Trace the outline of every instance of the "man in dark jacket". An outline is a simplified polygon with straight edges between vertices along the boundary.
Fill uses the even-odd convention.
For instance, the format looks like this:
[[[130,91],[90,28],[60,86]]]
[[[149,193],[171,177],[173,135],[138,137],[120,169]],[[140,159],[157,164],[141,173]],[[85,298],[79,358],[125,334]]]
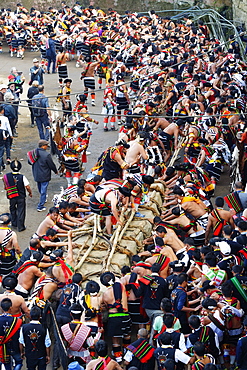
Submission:
[[[48,329],[45,329],[40,322],[41,314],[41,309],[35,305],[31,310],[30,314],[31,318],[31,322],[22,326],[19,340],[21,351],[22,357],[26,356],[27,365],[27,369],[30,370],[41,369],[46,369],[46,365],[50,362],[50,351],[51,341],[49,335]]]
[[[44,94],[44,87],[45,86],[41,85],[38,87],[39,93],[33,96],[31,101],[32,107],[32,112],[34,116],[35,117],[40,139],[43,140],[41,139],[49,140],[49,133],[51,116],[51,112],[49,108],[49,104],[48,99]]]
[[[35,81],[32,81],[32,85],[29,88],[27,94],[28,99],[27,101],[30,112],[31,120],[31,127],[34,127],[34,122],[35,124],[34,117],[34,116],[32,108],[32,99],[35,95],[39,94],[39,90],[38,88],[39,82],[37,80],[33,80]]]
[[[154,263],[151,268],[152,274],[144,276],[138,280],[140,286],[137,290],[134,285],[135,284],[130,284],[130,288],[131,287],[136,297],[143,297],[143,301],[142,306],[145,310],[147,315],[152,323],[155,317],[163,314],[163,311],[161,311],[160,306],[161,301],[163,298],[168,296],[168,288],[165,279],[159,276],[159,272],[161,267],[161,265],[157,263]]]
[[[40,194],[40,200],[37,209],[40,212],[47,209],[44,206],[46,201],[48,184],[51,179],[51,170],[56,174],[58,173],[56,166],[53,161],[50,154],[46,152],[49,142],[45,140],[40,140],[38,145],[37,154],[37,160],[33,163],[32,168],[34,180],[37,182],[38,189]]]
[[[48,61],[48,65],[47,68],[48,74],[50,73],[50,69],[51,63],[53,63],[52,68],[52,73],[54,73],[56,72],[55,67],[56,69],[56,53],[55,40],[54,40],[56,35],[57,34],[53,33],[50,35],[50,39],[49,37],[46,48],[46,56]]]
[[[9,120],[9,121],[14,138],[15,137],[19,136],[17,135],[15,127],[17,122],[17,114],[16,109],[15,109],[13,104],[14,98],[12,93],[10,92],[6,92],[4,96],[4,99],[5,103],[3,104],[4,112],[4,116],[6,116]]]

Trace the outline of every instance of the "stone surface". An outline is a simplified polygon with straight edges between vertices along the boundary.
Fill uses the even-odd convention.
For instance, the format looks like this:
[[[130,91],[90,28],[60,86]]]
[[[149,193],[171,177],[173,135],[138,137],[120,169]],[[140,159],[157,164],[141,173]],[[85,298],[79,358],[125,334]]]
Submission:
[[[233,15],[233,19],[238,22],[238,26],[240,21],[241,22],[246,24],[244,25],[247,26],[247,4],[246,0],[232,0]]]

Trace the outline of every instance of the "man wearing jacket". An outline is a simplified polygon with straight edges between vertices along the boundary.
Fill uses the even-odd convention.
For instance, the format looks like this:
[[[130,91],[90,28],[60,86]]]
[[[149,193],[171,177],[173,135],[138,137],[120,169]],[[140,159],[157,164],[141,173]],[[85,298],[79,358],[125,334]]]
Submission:
[[[52,73],[56,73],[56,51],[55,40],[54,40],[56,35],[55,33],[51,33],[46,45],[46,55],[48,62],[47,71],[49,75],[50,71],[51,64],[52,62]]]
[[[56,166],[53,161],[50,154],[46,150],[48,146],[49,142],[45,140],[40,140],[38,144],[37,155],[37,160],[33,163],[32,168],[34,180],[37,182],[38,189],[40,194],[40,199],[39,203],[37,207],[37,211],[40,212],[46,210],[44,206],[46,201],[48,184],[51,179],[51,170],[56,174],[58,173]]]
[[[49,108],[49,104],[48,99],[44,94],[44,86],[42,85],[38,87],[39,92],[38,94],[33,96],[31,101],[32,107],[32,111],[35,118],[39,134],[39,136],[41,140],[46,139],[44,140],[49,140],[50,121],[51,119],[51,112]],[[39,107],[36,106],[39,105]]]

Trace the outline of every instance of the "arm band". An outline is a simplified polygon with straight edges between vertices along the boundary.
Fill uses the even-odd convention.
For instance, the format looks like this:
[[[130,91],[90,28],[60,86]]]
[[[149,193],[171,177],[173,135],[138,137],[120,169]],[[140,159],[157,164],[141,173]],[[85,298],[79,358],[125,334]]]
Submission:
[[[121,164],[121,169],[123,169],[127,167],[128,165],[128,163],[124,162]]]

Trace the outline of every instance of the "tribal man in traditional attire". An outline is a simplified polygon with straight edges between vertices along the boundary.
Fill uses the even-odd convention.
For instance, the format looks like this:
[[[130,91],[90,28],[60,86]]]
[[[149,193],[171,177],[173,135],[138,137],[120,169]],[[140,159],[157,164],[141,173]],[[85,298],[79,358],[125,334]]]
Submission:
[[[121,347],[120,338],[123,338],[123,346],[126,347],[130,344],[131,337],[130,339],[131,320],[128,313],[127,298],[126,292],[124,286],[120,283],[115,281],[115,275],[111,272],[105,272],[100,276],[100,280],[103,285],[107,287],[107,290],[103,294],[103,301],[106,305],[109,313],[109,317],[107,327],[107,335],[112,338],[113,352],[115,358],[117,362],[122,362],[122,352]]]
[[[78,158],[80,153],[84,150],[84,146],[81,146],[77,139],[74,135],[75,126],[68,126],[68,134],[62,138],[60,143],[57,148],[61,150],[60,155],[62,162],[66,169],[65,176],[67,180],[69,186],[77,184],[81,174],[79,166],[79,162]]]
[[[90,361],[91,359],[90,355],[89,348],[93,346],[94,340],[91,334],[91,329],[82,322],[80,320],[82,314],[84,310],[80,304],[76,303],[71,306],[70,312],[72,317],[72,321],[62,326],[61,329],[63,336],[67,343],[66,348],[67,346],[67,354],[69,358],[69,362],[78,361],[80,365],[84,365]],[[99,339],[100,335],[99,336],[95,339]]]
[[[17,236],[15,232],[11,230],[9,225],[11,221],[10,214],[7,213],[0,216],[0,276],[6,275],[10,273],[17,262],[16,257],[16,253],[20,256],[21,252],[17,239]]]

